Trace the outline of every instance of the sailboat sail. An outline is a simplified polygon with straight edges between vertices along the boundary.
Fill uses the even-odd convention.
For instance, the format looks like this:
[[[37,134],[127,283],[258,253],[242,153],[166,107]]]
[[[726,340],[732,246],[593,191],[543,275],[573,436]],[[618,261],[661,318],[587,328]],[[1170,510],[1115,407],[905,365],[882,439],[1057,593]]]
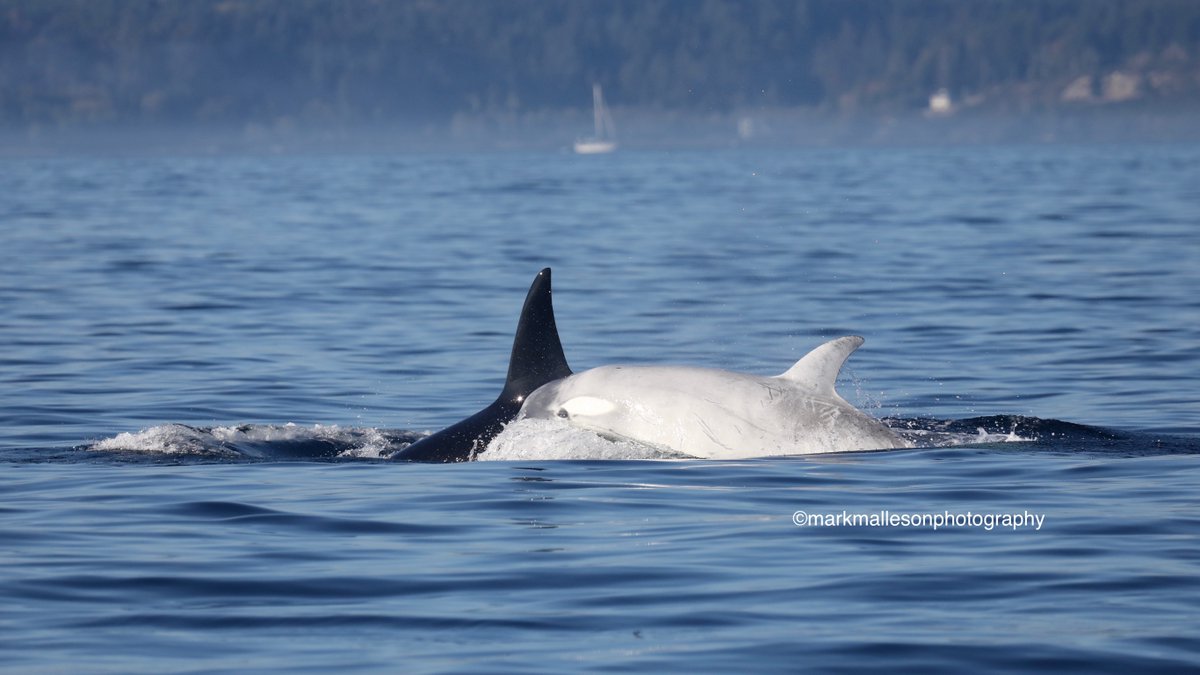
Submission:
[[[574,147],[576,152],[580,154],[598,154],[611,152],[616,149],[615,134],[615,126],[604,102],[600,84],[593,84],[594,134],[591,138],[577,140]]]

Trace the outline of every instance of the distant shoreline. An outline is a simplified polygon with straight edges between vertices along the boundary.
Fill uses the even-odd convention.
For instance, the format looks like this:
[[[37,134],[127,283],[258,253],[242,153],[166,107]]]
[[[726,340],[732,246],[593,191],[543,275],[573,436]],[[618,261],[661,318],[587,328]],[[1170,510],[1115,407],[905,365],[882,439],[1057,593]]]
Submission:
[[[614,109],[622,152],[645,150],[710,150],[717,149],[924,146],[935,147],[1005,144],[1172,142],[1200,142],[1197,109],[1132,106],[1062,109],[1030,113],[965,112],[940,118],[915,111],[907,114],[835,114],[805,109],[766,109],[704,114],[689,114],[657,110]],[[496,115],[457,115],[446,121],[388,125],[298,124],[285,118],[270,124],[251,122],[208,126],[188,125],[75,125],[59,127],[0,128],[0,158],[69,155],[134,156],[179,155],[397,154],[428,152],[569,152],[574,139],[587,131],[587,116],[581,110],[558,114]]]

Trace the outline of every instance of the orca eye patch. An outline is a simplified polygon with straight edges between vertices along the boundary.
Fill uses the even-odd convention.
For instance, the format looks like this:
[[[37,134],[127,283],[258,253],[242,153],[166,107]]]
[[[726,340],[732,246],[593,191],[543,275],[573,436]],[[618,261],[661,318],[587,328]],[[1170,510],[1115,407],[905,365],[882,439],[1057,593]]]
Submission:
[[[599,398],[587,396],[580,396],[564,402],[557,413],[557,416],[563,418],[579,416],[599,416],[613,411],[615,407],[610,401]]]

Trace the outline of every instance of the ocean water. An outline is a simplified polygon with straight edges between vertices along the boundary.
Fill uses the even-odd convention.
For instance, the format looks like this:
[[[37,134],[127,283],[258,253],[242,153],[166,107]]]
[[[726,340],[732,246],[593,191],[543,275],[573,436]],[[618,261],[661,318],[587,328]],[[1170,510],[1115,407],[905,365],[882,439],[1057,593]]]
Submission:
[[[1089,672],[1200,668],[1200,163],[1200,145],[1122,145],[637,153],[585,158],[564,154],[6,159],[0,165],[0,670],[8,672],[472,672],[836,670],[882,667],[938,672],[1047,669]],[[730,461],[659,459],[653,450],[562,428],[532,430],[468,465],[420,465],[385,461],[392,452],[489,404],[502,386],[517,315],[534,273],[553,267],[557,324],[573,369],[613,363],[688,364],[775,375],[826,339],[853,333],[867,337],[839,379],[840,394],[914,442],[914,449]]]

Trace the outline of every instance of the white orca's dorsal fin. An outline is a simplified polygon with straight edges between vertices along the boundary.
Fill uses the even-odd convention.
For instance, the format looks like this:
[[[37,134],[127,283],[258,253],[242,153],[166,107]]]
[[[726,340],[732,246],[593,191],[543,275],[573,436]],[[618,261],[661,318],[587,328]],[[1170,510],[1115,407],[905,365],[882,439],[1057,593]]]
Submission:
[[[817,393],[829,396],[835,395],[835,383],[840,370],[847,359],[865,340],[859,336],[844,336],[830,341],[812,350],[778,378],[806,387]]]

